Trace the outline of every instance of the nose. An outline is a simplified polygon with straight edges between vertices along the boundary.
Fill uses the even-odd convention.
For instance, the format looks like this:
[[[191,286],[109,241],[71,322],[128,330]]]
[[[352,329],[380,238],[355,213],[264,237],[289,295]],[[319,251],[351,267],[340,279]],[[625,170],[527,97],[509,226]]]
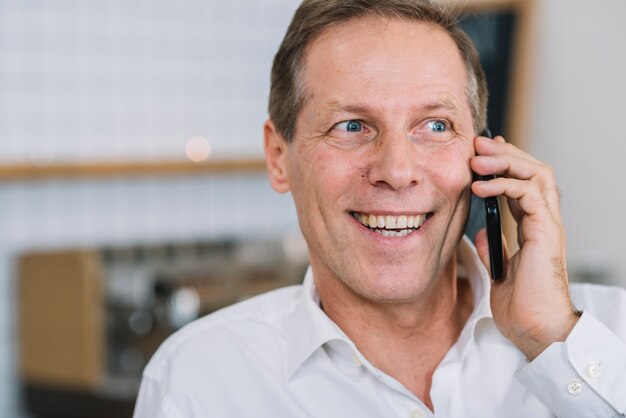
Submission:
[[[384,187],[394,190],[401,190],[418,184],[421,180],[422,171],[419,153],[415,144],[405,136],[401,134],[396,134],[392,135],[387,135],[377,140],[372,150],[373,155],[368,173],[370,183],[377,186]]]

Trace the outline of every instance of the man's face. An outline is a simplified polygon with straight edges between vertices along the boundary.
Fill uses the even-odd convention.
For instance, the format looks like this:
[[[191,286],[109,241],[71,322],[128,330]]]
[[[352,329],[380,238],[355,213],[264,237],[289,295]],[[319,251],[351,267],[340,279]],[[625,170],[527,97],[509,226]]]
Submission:
[[[394,19],[366,18],[342,24],[325,32],[311,44],[305,57],[304,83],[309,96],[298,117],[294,141],[284,146],[285,190],[290,189],[294,198],[301,228],[309,246],[311,263],[318,285],[344,289],[372,301],[387,302],[411,302],[435,283],[449,267],[464,227],[468,211],[471,176],[469,160],[473,153],[474,130],[466,92],[466,70],[454,41],[442,29],[429,24]]]

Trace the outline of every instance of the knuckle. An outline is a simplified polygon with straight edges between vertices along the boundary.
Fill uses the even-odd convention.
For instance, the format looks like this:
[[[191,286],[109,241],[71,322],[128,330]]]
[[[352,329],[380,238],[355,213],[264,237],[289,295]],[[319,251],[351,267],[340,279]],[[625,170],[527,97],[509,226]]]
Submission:
[[[506,151],[509,152],[509,153],[514,151],[517,150],[517,147],[516,147],[512,144],[509,142],[503,142],[502,144]]]
[[[555,184],[555,173],[553,167],[547,164],[543,163],[540,164],[540,169],[539,173],[540,173],[544,180],[551,184]]]

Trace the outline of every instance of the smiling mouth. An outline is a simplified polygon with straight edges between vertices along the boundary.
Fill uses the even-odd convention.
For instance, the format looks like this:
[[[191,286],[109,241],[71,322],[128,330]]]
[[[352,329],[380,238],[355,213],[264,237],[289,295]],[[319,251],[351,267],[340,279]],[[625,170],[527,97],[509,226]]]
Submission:
[[[377,215],[354,212],[350,214],[365,227],[385,237],[404,237],[418,230],[422,225],[433,213],[415,215],[402,215],[398,216],[386,215]]]

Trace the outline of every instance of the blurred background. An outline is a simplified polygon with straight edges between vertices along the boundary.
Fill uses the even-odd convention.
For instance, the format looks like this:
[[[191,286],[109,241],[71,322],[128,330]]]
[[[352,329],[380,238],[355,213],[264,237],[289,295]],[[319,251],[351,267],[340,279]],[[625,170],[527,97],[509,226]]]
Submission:
[[[301,281],[306,264],[306,247],[301,238],[290,196],[274,194],[265,176],[262,159],[262,125],[265,121],[271,60],[299,0],[165,1],[82,0],[30,1],[5,0],[0,3],[0,417],[130,417],[141,369],[161,340],[192,319],[251,295]],[[464,27],[476,41],[487,71],[492,95],[490,122],[492,129],[554,167],[562,193],[562,213],[568,236],[569,268],[572,279],[626,286],[626,221],[621,210],[626,207],[626,176],[622,160],[626,150],[624,122],[626,89],[626,1],[615,0],[463,0]]]

